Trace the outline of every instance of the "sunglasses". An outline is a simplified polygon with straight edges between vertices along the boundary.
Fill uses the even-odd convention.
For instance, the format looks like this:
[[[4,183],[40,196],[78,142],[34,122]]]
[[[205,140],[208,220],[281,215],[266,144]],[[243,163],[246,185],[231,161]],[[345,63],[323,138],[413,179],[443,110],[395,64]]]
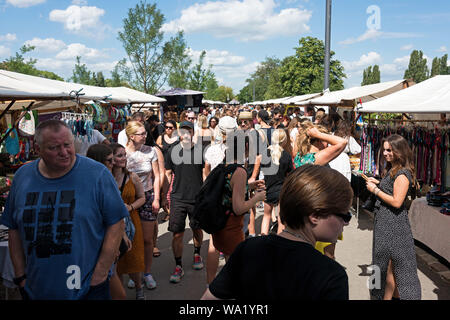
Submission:
[[[187,117],[188,120],[195,120],[195,117]]]
[[[352,216],[353,215],[349,212],[345,213],[337,213],[333,214],[343,219],[345,223],[347,223],[351,220]]]
[[[240,125],[244,125],[248,124],[248,121],[246,120],[242,120],[241,122],[240,120]]]
[[[165,129],[173,130],[174,128],[175,127],[169,126],[165,126]]]

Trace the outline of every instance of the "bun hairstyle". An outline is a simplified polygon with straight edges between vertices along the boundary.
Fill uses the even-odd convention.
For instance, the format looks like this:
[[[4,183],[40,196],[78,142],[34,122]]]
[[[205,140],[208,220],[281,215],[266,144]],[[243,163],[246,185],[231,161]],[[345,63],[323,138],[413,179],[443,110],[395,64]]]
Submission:
[[[279,161],[281,157],[282,153],[284,149],[282,146],[285,145],[286,139],[287,141],[287,136],[285,130],[280,129],[276,129],[272,134],[272,140],[271,138],[272,144],[267,148],[270,150],[272,161],[275,165],[279,165]]]
[[[307,133],[308,130],[315,127],[316,128],[322,133],[326,133],[327,134],[329,133],[327,129],[325,127],[321,126],[315,125],[310,121],[305,121],[301,123],[300,123],[296,140],[297,149],[301,157],[309,153],[312,145],[318,140],[315,138],[310,137]]]
[[[331,214],[348,212],[353,199],[353,191],[350,184],[344,175],[335,170],[328,167],[309,164],[305,164],[294,171],[286,178],[280,193],[280,218],[282,223],[295,230],[305,226],[305,222],[309,216],[314,214],[325,218]]]

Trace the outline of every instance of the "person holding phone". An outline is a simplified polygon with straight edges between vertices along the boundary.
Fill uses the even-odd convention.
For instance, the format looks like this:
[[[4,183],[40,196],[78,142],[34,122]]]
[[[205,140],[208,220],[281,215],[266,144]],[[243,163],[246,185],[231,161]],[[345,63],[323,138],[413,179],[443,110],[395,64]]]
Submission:
[[[405,206],[405,201],[409,188],[415,180],[415,172],[412,152],[406,140],[399,135],[395,134],[385,138],[382,142],[382,151],[383,157],[380,164],[380,168],[384,168],[381,181],[366,177],[366,188],[375,195],[377,199],[375,203],[375,217],[373,235],[373,265],[377,265],[381,271],[381,288],[375,288],[371,290],[371,295],[376,299],[390,300],[394,298],[409,300],[421,300],[421,287],[418,277],[415,247],[408,217],[408,211]]]

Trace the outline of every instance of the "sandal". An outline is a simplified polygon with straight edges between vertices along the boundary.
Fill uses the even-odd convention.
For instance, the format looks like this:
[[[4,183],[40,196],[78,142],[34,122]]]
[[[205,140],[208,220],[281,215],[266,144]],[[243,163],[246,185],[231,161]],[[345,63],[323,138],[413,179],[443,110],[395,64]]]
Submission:
[[[155,258],[160,256],[161,254],[161,253],[158,248],[155,247],[153,251],[153,257],[155,257]]]

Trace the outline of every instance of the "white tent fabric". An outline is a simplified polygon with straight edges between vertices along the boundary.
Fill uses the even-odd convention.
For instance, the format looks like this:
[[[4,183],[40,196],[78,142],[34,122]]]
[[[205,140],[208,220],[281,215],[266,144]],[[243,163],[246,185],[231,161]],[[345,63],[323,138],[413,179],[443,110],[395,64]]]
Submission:
[[[446,113],[450,112],[450,75],[439,75],[419,83],[415,85],[400,91],[368,103],[363,103],[361,108],[356,109],[359,112],[375,112],[398,113]]]
[[[396,80],[392,81],[386,82],[363,86],[350,88],[331,92],[327,91],[323,92],[321,96],[310,99],[305,101],[297,102],[296,105],[339,105],[352,107],[355,106],[355,101],[358,102],[360,98],[363,103],[374,100],[393,93],[403,89],[407,80]]]
[[[314,98],[321,95],[321,93],[311,93],[313,94],[308,94],[291,97],[285,100],[284,103],[287,104],[295,104],[302,101]]]
[[[54,90],[68,94],[82,89],[80,97],[81,101],[96,100],[104,100],[108,97],[107,101],[119,104],[127,104],[128,100],[121,97],[115,98],[112,94],[110,88],[105,88],[81,84],[67,82],[43,78],[24,74],[1,70],[0,69],[0,74],[13,79],[26,83],[31,86],[34,85],[37,87],[44,87],[50,90]]]
[[[38,102],[33,105],[32,109],[40,108],[40,110],[51,109],[69,108],[76,105],[76,101],[71,99],[71,95],[75,98],[75,93],[81,89],[80,102],[85,103],[91,100],[100,101],[106,101],[106,103],[120,104],[139,103],[161,103],[166,101],[166,99],[147,94],[142,92],[124,87],[99,87],[48,79],[2,70],[0,70],[0,110],[4,110],[10,100],[17,100],[13,107],[9,110],[19,110],[24,106],[28,106],[32,100]]]
[[[111,93],[112,91],[113,96],[121,97],[124,99],[128,99],[130,104],[131,103],[162,103],[167,101],[166,99],[152,95],[126,87],[113,87],[108,89]]]

